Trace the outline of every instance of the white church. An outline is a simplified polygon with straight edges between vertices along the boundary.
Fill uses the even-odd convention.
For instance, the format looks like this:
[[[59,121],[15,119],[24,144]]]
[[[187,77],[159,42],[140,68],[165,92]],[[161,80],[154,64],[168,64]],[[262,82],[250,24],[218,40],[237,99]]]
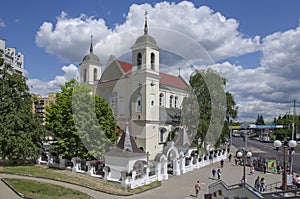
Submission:
[[[105,163],[106,167],[105,178],[109,180],[119,181],[126,187],[134,188],[151,182],[151,181],[168,179],[168,174],[180,175],[195,168],[199,168],[208,164],[226,157],[226,151],[215,152],[215,158],[209,158],[209,154],[198,155],[198,151],[196,146],[191,140],[190,134],[180,124],[180,112],[183,99],[188,95],[187,91],[188,85],[180,75],[176,76],[160,72],[160,49],[153,37],[148,34],[147,13],[146,13],[144,29],[144,34],[136,39],[136,41],[131,48],[132,58],[132,63],[128,63],[118,59],[111,55],[101,75],[102,65],[99,59],[93,52],[93,45],[91,41],[90,54],[86,55],[80,65],[80,83],[88,84],[93,89],[93,93],[108,100],[112,109],[118,125],[124,132],[117,146],[105,155]],[[167,141],[168,134],[176,128],[178,128],[177,135],[173,141]]]

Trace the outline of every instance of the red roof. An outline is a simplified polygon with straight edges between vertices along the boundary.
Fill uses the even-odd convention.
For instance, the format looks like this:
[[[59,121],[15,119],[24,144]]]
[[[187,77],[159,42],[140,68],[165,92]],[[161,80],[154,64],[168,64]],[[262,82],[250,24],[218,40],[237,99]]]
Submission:
[[[184,80],[179,76],[175,76],[160,72],[160,83],[164,85],[173,87],[181,89],[186,89],[188,86]]]
[[[132,68],[132,64],[127,63],[119,60],[117,60],[120,65],[122,68],[124,73],[126,73],[130,72]]]
[[[188,86],[186,82],[179,76],[175,76],[160,72],[160,83],[164,85],[181,89],[186,89]],[[131,72],[132,68],[132,64],[118,60],[117,60],[123,70],[124,73],[128,73]]]

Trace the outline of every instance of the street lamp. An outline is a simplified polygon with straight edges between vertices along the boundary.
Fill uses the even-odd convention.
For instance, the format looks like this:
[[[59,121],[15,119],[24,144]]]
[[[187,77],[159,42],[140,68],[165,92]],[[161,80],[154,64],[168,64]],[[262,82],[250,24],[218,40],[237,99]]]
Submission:
[[[246,152],[243,147],[242,151],[238,151],[237,153],[237,157],[239,158],[243,158],[243,181],[245,185],[246,181],[246,168],[245,170],[246,164],[246,157],[249,158],[253,157],[252,156],[252,154],[249,150],[246,154]]]
[[[284,142],[283,153],[284,162],[283,163],[284,170],[283,177],[283,190],[286,191],[287,189],[287,147],[289,146],[293,152],[294,148],[295,146],[296,148],[297,142],[295,140],[291,140],[288,142]],[[275,145],[277,152],[282,145],[282,142],[279,140],[275,140],[274,143],[274,147]]]

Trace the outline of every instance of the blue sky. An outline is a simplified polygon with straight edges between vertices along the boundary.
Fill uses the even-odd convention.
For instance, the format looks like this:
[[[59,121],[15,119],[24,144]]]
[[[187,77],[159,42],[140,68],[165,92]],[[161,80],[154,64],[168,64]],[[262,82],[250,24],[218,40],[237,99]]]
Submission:
[[[89,35],[94,34],[95,53],[99,56],[104,65],[108,55],[102,52],[120,53],[120,51],[100,45],[105,39],[118,33],[130,30],[134,27],[142,29],[144,11],[148,9],[150,32],[152,26],[167,27],[186,34],[204,47],[212,57],[215,63],[204,67],[211,67],[217,70],[228,79],[228,88],[234,95],[240,110],[240,119],[249,120],[255,120],[258,113],[270,119],[289,110],[293,99],[300,100],[299,78],[294,74],[300,74],[298,55],[300,55],[299,28],[299,14],[300,1],[294,0],[287,1],[259,0],[245,1],[231,0],[227,1],[207,0],[189,1],[184,3],[180,1],[167,1],[163,3],[159,1],[104,1],[96,0],[90,1],[78,0],[50,1],[29,0],[25,1],[4,1],[0,4],[6,9],[1,9],[0,20],[0,38],[6,40],[7,47],[15,47],[17,51],[25,54],[25,69],[33,92],[43,94],[56,90],[58,85],[70,79],[76,72],[76,68],[89,49]],[[130,47],[130,40],[123,43],[116,43],[116,47],[123,50]],[[191,71],[183,68],[182,72],[187,80]],[[205,29],[209,30],[209,35],[201,31]],[[182,13],[184,17],[179,17]],[[85,28],[81,28],[83,24]]]

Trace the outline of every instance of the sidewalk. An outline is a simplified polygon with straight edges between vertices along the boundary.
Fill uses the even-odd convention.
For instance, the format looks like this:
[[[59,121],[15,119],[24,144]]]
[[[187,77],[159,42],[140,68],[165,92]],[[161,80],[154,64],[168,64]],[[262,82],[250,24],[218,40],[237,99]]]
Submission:
[[[66,183],[60,183],[60,182],[42,179],[39,178],[35,180],[61,185],[66,187],[73,188],[86,193],[97,199],[104,199],[108,198],[113,199],[156,199],[160,198],[169,199],[187,199],[194,198],[195,193],[194,189],[194,185],[198,179],[201,185],[201,193],[199,198],[204,198],[204,194],[208,193],[208,186],[216,181],[218,179],[212,179],[212,175],[211,172],[212,168],[220,169],[222,173],[221,180],[223,180],[226,184],[230,185],[239,183],[243,175],[243,166],[234,166],[234,160],[230,163],[227,158],[224,162],[224,167],[220,168],[220,162],[192,171],[180,176],[174,176],[170,175],[168,180],[162,181],[162,185],[161,187],[128,197],[111,195],[95,191],[79,186]],[[281,182],[281,175],[268,173],[256,172],[252,175],[249,175],[249,167],[246,167],[246,179],[248,184],[254,187],[254,182],[257,176],[264,177],[267,185],[273,183],[277,182]],[[1,191],[0,199],[13,198],[8,196],[3,195],[3,193],[7,193],[8,190],[4,191],[1,183],[0,191]],[[31,177],[18,176],[18,178],[23,178],[32,179]],[[234,148],[230,153],[235,154]],[[3,173],[0,178],[4,178]],[[5,175],[7,176],[12,177],[14,176]],[[11,191],[13,195],[15,193]]]

